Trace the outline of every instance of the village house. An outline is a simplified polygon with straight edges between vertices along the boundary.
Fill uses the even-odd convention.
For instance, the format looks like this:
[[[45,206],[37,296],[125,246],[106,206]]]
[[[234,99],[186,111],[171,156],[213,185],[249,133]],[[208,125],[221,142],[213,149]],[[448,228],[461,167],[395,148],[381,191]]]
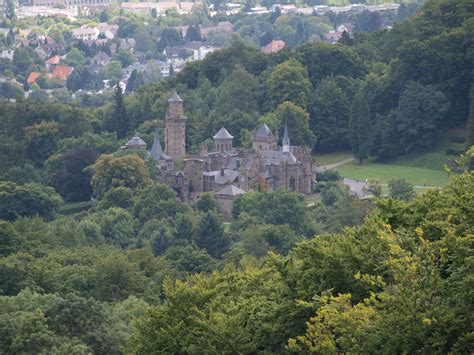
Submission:
[[[49,71],[53,70],[56,66],[60,64],[62,58],[59,56],[57,55],[50,58],[45,61],[45,65],[48,70]]]
[[[94,65],[101,67],[105,67],[109,63],[111,59],[110,56],[105,53],[101,51],[100,50],[93,58],[92,56],[91,63]]]
[[[56,66],[50,76],[51,79],[56,79],[62,82],[65,82],[70,75],[71,75],[74,70],[74,67],[66,66]]]
[[[351,34],[353,31],[353,25],[350,23],[343,23],[337,27],[337,32],[345,32],[349,34]]]
[[[196,49],[194,51],[193,59],[196,60],[203,60],[206,56],[208,54],[213,52],[219,48],[207,45],[203,45]]]
[[[39,72],[31,72],[28,77],[27,80],[27,84],[30,85],[34,84],[36,81],[41,75],[41,73]]]
[[[277,8],[279,8],[282,14],[294,13],[298,10],[297,9],[296,5],[292,4],[275,4],[270,7],[270,11],[275,12]]]
[[[47,56],[51,56],[64,51],[65,50],[65,46],[61,44],[57,43],[49,43],[49,42],[40,45],[41,49],[45,52]]]
[[[263,50],[264,53],[269,54],[277,52],[281,50],[285,47],[285,42],[281,40],[273,40],[264,47]]]
[[[14,50],[12,49],[3,49],[0,54],[0,58],[8,59],[12,61],[13,61],[14,54]]]
[[[324,36],[326,41],[332,44],[336,44],[341,39],[343,32],[335,31],[330,31],[324,34]]]
[[[81,27],[83,28],[73,29],[72,31],[72,35],[75,39],[84,41],[87,40],[94,40],[98,39],[100,32],[96,27],[92,28],[88,27]]]
[[[110,40],[114,39],[118,31],[119,27],[118,25],[114,24],[108,25],[110,24],[104,23],[100,23],[96,28],[100,31],[99,35],[105,38],[106,39]]]

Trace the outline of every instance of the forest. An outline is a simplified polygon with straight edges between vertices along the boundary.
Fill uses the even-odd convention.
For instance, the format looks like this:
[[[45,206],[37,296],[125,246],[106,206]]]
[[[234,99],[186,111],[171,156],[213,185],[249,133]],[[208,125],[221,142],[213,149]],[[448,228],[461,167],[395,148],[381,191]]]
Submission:
[[[166,104],[175,89],[184,100],[187,121],[187,151],[193,155],[224,125],[235,137],[237,146],[249,146],[250,132],[263,122],[275,130],[288,123],[292,143],[310,146],[316,154],[351,147],[357,159],[387,160],[405,153],[429,151],[445,128],[462,126],[470,130],[468,145],[474,144],[474,92],[472,85],[474,58],[474,2],[428,1],[418,12],[392,28],[343,38],[340,44],[309,43],[268,55],[240,40],[189,65],[173,78],[141,86],[135,93],[123,94],[118,88],[110,100],[90,95],[69,103],[31,98],[0,102],[0,353],[15,354],[274,353],[470,353],[474,345],[473,275],[474,217],[474,148],[452,153],[456,163],[447,186],[418,195],[410,194],[359,200],[327,174],[319,177],[317,188],[320,197],[310,203],[301,196],[286,190],[249,192],[236,199],[231,220],[218,215],[214,196],[204,193],[193,207],[179,200],[175,191],[157,181],[160,171],[146,153],[129,152],[120,149],[135,132],[151,145],[156,127],[162,135]]]

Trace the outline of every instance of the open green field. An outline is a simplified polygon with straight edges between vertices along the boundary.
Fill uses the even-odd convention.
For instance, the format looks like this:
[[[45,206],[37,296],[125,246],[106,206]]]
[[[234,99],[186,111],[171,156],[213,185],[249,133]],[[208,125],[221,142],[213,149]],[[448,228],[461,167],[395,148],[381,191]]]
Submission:
[[[352,153],[350,152],[332,152],[330,153],[320,154],[316,154],[316,163],[318,166],[323,165],[333,164],[346,159],[352,157]]]
[[[456,159],[456,156],[446,154],[447,149],[462,150],[466,148],[466,143],[458,143],[451,141],[455,138],[459,138],[461,137],[466,138],[467,132],[465,128],[460,128],[456,129],[451,129],[444,134],[444,136],[440,137],[438,144],[429,152],[420,154],[418,153],[407,154],[397,158],[387,163],[391,164],[415,167],[436,170],[443,170],[446,163],[446,161]]]
[[[365,163],[361,166],[356,162],[351,162],[336,168],[342,176],[352,179],[361,180],[377,180],[382,183],[387,184],[391,179],[404,178],[414,185],[421,186],[431,186],[435,187],[445,185],[448,181],[448,174],[443,171],[391,164],[375,163]]]
[[[438,143],[430,152],[407,154],[387,162],[382,163],[370,161],[360,165],[355,161],[336,167],[341,176],[352,179],[363,180],[377,180],[383,184],[387,184],[391,179],[398,178],[404,178],[415,186],[427,186],[436,187],[445,185],[449,180],[448,175],[444,169],[446,162],[457,158],[457,156],[447,154],[447,149],[453,149],[461,152],[465,147],[465,143],[456,143],[455,140],[462,137],[466,138],[466,129],[461,128],[457,129],[450,129],[440,138]],[[316,165],[326,165],[336,163],[352,156],[350,152],[336,152],[316,155]],[[424,189],[415,189],[423,192]]]

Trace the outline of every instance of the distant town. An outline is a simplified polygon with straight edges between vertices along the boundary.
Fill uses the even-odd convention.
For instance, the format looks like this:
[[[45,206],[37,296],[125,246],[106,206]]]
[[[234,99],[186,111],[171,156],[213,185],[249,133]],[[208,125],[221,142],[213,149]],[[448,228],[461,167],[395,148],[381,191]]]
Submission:
[[[64,88],[74,97],[78,94],[100,94],[109,92],[118,84],[124,92],[133,91],[144,84],[172,76],[182,71],[186,63],[202,60],[209,54],[220,48],[227,47],[233,39],[238,38],[261,48],[263,52],[270,54],[311,41],[325,41],[334,45],[342,40],[350,40],[355,32],[369,32],[384,27],[389,28],[400,12],[400,4],[329,6],[320,4],[316,6],[272,3],[267,6],[252,6],[248,3],[160,2],[133,2],[115,3],[108,0],[33,0],[29,3],[1,0],[0,5],[5,20],[0,23],[0,95],[14,101],[19,96],[64,94]],[[141,25],[137,26],[137,19],[144,20]]]

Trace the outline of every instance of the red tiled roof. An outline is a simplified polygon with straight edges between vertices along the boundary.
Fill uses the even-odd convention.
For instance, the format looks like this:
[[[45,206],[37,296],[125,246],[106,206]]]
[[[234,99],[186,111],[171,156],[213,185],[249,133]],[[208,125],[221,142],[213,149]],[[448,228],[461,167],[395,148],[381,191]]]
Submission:
[[[266,45],[263,49],[264,52],[268,54],[280,51],[281,50],[285,47],[285,42],[281,40],[273,40],[273,41]]]
[[[61,59],[61,57],[59,56],[54,56],[50,58],[45,61],[45,64],[56,65],[60,63]]]
[[[27,79],[27,83],[30,85],[36,82],[36,80],[40,77],[41,73],[37,72],[31,72],[28,77]]]
[[[74,69],[73,67],[65,66],[57,66],[51,74],[51,78],[56,79],[54,78],[61,80],[61,81],[65,81],[73,71]]]

